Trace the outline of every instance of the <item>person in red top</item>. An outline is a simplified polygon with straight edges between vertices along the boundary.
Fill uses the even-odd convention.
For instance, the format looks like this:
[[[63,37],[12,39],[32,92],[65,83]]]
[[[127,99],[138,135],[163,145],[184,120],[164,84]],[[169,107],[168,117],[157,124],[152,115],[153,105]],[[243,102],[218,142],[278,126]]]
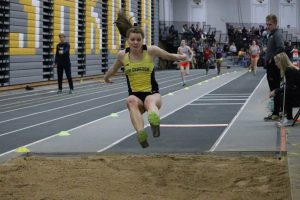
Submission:
[[[203,53],[203,56],[206,69],[206,75],[208,74],[209,68],[209,60],[210,58],[213,54],[212,50],[207,46],[206,46]]]

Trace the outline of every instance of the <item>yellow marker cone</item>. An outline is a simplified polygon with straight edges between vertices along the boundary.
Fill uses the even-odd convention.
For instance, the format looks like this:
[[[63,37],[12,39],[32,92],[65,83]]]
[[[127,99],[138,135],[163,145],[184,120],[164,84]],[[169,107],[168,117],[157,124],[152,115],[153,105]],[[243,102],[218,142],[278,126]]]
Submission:
[[[110,117],[111,116],[112,117],[116,117],[120,116],[116,113],[111,113]]]
[[[26,153],[31,151],[28,149],[29,148],[24,147],[20,147],[16,149],[16,152],[21,153]]]
[[[57,134],[59,136],[69,136],[70,134],[70,133],[66,131],[62,131]]]

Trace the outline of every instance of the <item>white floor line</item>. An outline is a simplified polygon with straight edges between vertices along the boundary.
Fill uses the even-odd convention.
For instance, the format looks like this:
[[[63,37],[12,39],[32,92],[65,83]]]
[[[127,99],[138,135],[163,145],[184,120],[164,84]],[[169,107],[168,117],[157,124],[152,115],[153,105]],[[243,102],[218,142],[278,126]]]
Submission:
[[[2,121],[0,121],[0,124],[11,121],[20,119],[36,115],[57,110],[73,106],[80,104],[81,104],[97,100],[105,98],[112,96],[117,95],[124,93],[127,93],[127,91],[122,91],[124,92],[120,92],[107,95],[86,100],[84,101],[77,102],[72,104],[70,104],[63,106],[57,107],[55,108],[42,111],[33,113],[26,115],[22,115],[24,116],[17,117]]]
[[[222,100],[230,101],[243,101],[247,99],[248,98],[240,99],[212,99],[204,98],[206,99],[202,98],[196,101],[224,101]]]
[[[204,127],[202,128],[207,127],[225,127],[229,125],[227,124],[161,124],[160,127],[167,128],[199,128]]]
[[[101,88],[101,90],[92,88],[92,89],[85,90],[85,91],[81,93],[77,93],[75,92],[74,94],[70,95],[69,94],[67,98],[61,98],[60,100],[70,99],[82,96],[87,96],[87,95],[99,93],[108,91],[113,90],[115,90],[115,88],[110,86],[110,87]],[[57,99],[57,97],[66,97],[64,96],[54,94],[56,95],[51,96],[43,97],[27,100],[14,102],[9,104],[3,104],[0,106],[1,108],[3,107],[8,108],[6,107],[12,105],[16,105],[20,104],[21,105],[25,103],[33,103],[38,100],[48,100]],[[95,92],[85,92],[88,91],[90,90],[97,91]],[[53,93],[56,93],[58,91],[53,91]],[[123,86],[119,88],[122,88],[126,86]],[[122,84],[116,84],[119,85],[124,85]],[[110,89],[106,90],[104,90],[108,88]]]
[[[249,96],[250,95],[238,96],[234,95],[228,96],[230,95],[227,96],[223,95],[225,96],[221,95],[223,96],[217,96],[213,95],[215,96],[207,95],[201,99],[212,98],[248,98]]]
[[[126,139],[135,134],[137,132],[131,132],[131,133],[127,135],[112,143],[104,148],[101,149],[97,151],[96,152],[100,153],[107,150],[112,147],[116,145]]]
[[[37,86],[37,88],[46,87],[50,87],[50,88],[38,90],[28,91],[16,91],[16,93],[10,94],[2,94],[1,97],[7,97],[11,96],[20,95],[24,94],[24,96],[13,97],[9,99],[14,99],[19,98],[28,97],[41,94],[48,93],[49,93],[49,91],[55,90],[56,93],[57,89],[57,85],[55,82],[54,84],[42,86]],[[75,84],[75,86],[79,86],[81,87],[77,87],[81,89],[88,88],[92,87],[90,86],[95,86],[99,85],[99,81],[96,80],[100,80],[100,78],[98,79],[92,79],[95,81],[87,80],[85,81],[89,82],[90,81],[92,83],[82,85],[80,84]],[[115,76],[114,80],[120,80],[125,79],[125,77],[121,75],[117,76]],[[43,92],[41,93],[30,95],[30,93],[35,93],[38,92]],[[66,85],[63,89],[67,90],[69,89]],[[10,100],[8,99],[2,99],[1,101],[6,100]],[[2,91],[5,92],[7,91]],[[75,81],[74,83],[76,83]],[[30,83],[29,84],[30,86]]]
[[[210,105],[242,105],[245,103],[192,103],[194,104],[190,104],[190,106],[195,106]]]
[[[2,114],[19,110],[35,107],[48,104],[53,103],[70,99],[74,99],[80,97],[87,96],[100,93],[107,92],[119,89],[126,88],[127,86],[126,87],[123,83],[121,84],[116,84],[119,85],[124,85],[121,87],[116,87],[118,88],[113,87],[109,87],[111,88],[107,90],[102,90],[95,92],[91,93],[87,93],[76,95],[76,92],[75,95],[71,95],[70,97],[58,99],[59,100],[48,101],[44,103],[37,104],[33,104],[35,105],[19,108],[18,108],[11,110],[4,111],[0,112],[0,114]],[[51,96],[50,98],[48,97],[39,98],[39,100],[45,99],[43,100],[55,99],[58,97],[56,96]],[[31,102],[37,100],[35,99],[31,100],[20,102],[16,102],[12,104],[24,103],[28,102],[33,103]],[[169,79],[168,81],[160,82],[163,83],[170,81]],[[5,107],[6,109],[10,107]],[[171,80],[175,80],[177,79],[173,79]],[[173,77],[178,77],[176,76],[175,76]]]
[[[93,93],[87,92],[85,91],[93,90],[97,91],[94,93],[102,92],[103,91],[107,91],[114,90],[116,85],[121,85],[123,86],[118,88],[124,88],[128,86],[124,85],[125,82],[122,83],[116,83],[113,85],[103,84],[103,86],[105,86],[104,90],[100,90],[100,91],[93,88],[85,90],[83,90],[84,92],[82,93],[78,93],[76,92],[68,98],[61,98],[64,99],[68,99],[75,98],[79,96],[85,96],[91,94],[95,94]],[[8,104],[4,104],[0,105],[0,109],[1,107],[5,107],[6,110],[8,105],[12,105],[24,103],[31,102],[31,103],[37,100],[41,100],[46,99],[44,100],[52,99],[56,99],[57,97],[57,95],[53,95],[55,96],[42,97],[29,100],[16,102]],[[161,83],[165,83],[171,81],[176,80],[178,79],[178,75],[175,75],[166,77],[157,80]],[[160,82],[163,80],[167,79],[167,81]],[[192,76],[196,76],[200,74],[195,74]],[[110,89],[106,90],[105,89],[109,88]],[[79,92],[82,91],[81,89]],[[56,94],[56,91],[52,91],[55,92]],[[103,89],[102,87],[101,89]],[[50,101],[49,103],[51,103]],[[173,79],[170,79],[171,78]]]
[[[264,76],[256,87],[247,100],[244,105],[243,105],[235,116],[227,127],[223,132],[221,135],[214,144],[209,151],[210,152],[216,151],[215,150],[225,136],[228,132],[231,127],[234,123],[238,117],[244,109],[248,103],[259,87],[262,83],[266,75],[264,75]]]
[[[228,93],[226,94],[209,94],[206,96],[231,96],[240,95],[244,95],[248,96],[252,94],[250,93],[230,93],[232,94]]]
[[[109,105],[122,101],[123,101],[127,98],[123,98],[125,99],[122,99],[99,106],[91,108],[81,111],[77,112],[67,115],[50,120],[46,121],[36,124],[19,129],[12,131],[1,134],[0,133],[0,137],[3,136],[18,132],[24,130],[34,127],[49,123],[50,122],[56,121],[64,118],[72,116],[86,112],[93,110]]]
[[[0,100],[1,101],[13,99],[15,99],[27,97],[46,94],[49,93],[58,91],[57,90],[57,86],[50,85],[48,86],[37,86],[40,87],[50,87],[52,88],[42,90],[32,91],[24,91],[11,94],[1,94],[0,97],[7,97],[11,96],[20,95],[24,94],[24,96],[20,96],[3,99]],[[91,86],[95,86],[99,85],[99,82],[95,81],[95,78],[93,83],[92,81],[90,84],[84,85],[75,85],[76,86],[80,86],[79,89],[90,88]],[[115,76],[114,80],[118,80],[117,81],[125,79],[125,77],[121,75],[119,76]],[[158,74],[157,78],[163,78],[159,76],[161,73],[163,76],[167,74],[165,73],[161,72],[156,74]],[[64,87],[63,89],[68,90],[68,87]],[[41,92],[42,93],[37,93],[37,92]],[[34,93],[35,94],[30,94],[30,93]],[[118,83],[116,84],[120,84],[122,83]],[[165,77],[168,78],[168,76]],[[89,81],[91,80],[86,80]]]

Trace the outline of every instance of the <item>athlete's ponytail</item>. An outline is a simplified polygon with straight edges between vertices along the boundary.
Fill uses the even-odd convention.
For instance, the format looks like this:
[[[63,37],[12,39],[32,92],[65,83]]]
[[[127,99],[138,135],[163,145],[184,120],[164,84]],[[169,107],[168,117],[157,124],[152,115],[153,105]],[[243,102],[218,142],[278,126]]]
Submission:
[[[131,22],[131,18],[128,19],[124,11],[122,10],[118,12],[117,21],[116,19],[115,23],[120,33],[123,37],[126,37],[127,31],[134,26],[132,24]]]

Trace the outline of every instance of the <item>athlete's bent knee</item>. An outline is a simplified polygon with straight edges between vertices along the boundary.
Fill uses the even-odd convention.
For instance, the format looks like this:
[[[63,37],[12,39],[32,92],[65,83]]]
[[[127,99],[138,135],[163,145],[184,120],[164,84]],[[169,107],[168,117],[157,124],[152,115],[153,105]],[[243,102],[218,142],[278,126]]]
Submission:
[[[127,105],[130,106],[138,106],[139,102],[138,98],[132,95],[128,97],[127,100]]]

